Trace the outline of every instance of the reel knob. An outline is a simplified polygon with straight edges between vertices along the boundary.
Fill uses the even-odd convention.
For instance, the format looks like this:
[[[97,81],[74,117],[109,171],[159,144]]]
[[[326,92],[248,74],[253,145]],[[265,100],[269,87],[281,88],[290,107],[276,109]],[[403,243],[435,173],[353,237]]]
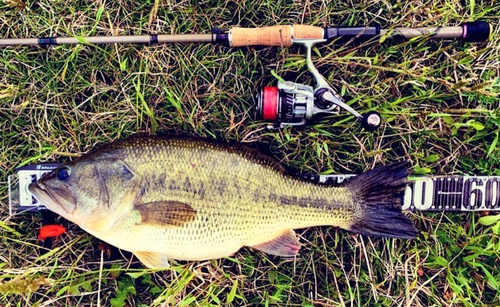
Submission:
[[[364,114],[361,120],[361,123],[364,129],[371,132],[374,131],[381,125],[382,121],[381,117],[379,113],[374,111],[367,112],[369,113]]]
[[[332,94],[330,89],[325,88],[321,88],[315,92],[315,99],[314,103],[317,108],[324,110],[330,109],[334,104],[334,102],[330,100],[327,99],[325,94],[329,93],[332,98],[334,94]]]

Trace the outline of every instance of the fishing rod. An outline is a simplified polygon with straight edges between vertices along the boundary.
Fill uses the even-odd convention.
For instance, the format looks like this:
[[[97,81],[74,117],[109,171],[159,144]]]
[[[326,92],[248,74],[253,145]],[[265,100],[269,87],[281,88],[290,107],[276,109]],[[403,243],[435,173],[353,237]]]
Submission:
[[[459,26],[381,29],[380,25],[344,27],[340,26],[322,27],[306,25],[280,25],[257,28],[232,27],[227,32],[215,27],[210,34],[182,34],[168,35],[164,34],[121,36],[59,37],[0,39],[0,46],[34,45],[45,46],[67,44],[105,44],[128,43],[154,44],[165,43],[202,43],[225,44],[231,47],[260,46],[272,46],[289,47],[293,45],[298,45],[306,47],[306,57],[308,69],[317,83],[313,86],[287,81],[281,81],[275,86],[264,87],[257,96],[257,118],[276,123],[267,127],[271,129],[280,128],[287,126],[302,126],[315,119],[327,115],[338,114],[341,108],[355,116],[366,130],[373,131],[379,127],[382,121],[380,115],[374,111],[367,112],[363,115],[345,103],[344,99],[334,90],[316,68],[312,60],[312,49],[314,45],[321,43],[355,41],[365,41],[379,37],[390,37],[408,40],[417,37],[428,37],[434,39],[453,39],[468,42],[482,42],[488,40],[490,33],[490,25],[485,21],[466,22]]]
[[[321,42],[330,42],[339,38],[348,39],[360,39],[365,40],[380,36],[385,36],[409,39],[421,36],[429,36],[435,39],[458,39],[468,42],[482,42],[488,39],[490,31],[490,25],[485,21],[466,22],[460,26],[408,28],[381,29],[379,25],[369,26],[352,26],[348,27],[336,26],[323,28],[309,25],[282,25],[252,28],[233,27],[227,32],[215,27],[210,34],[176,34],[170,35],[166,34],[119,36],[60,37],[26,38],[14,38],[0,39],[0,46],[35,45],[45,46],[50,45],[73,44],[104,44],[127,43],[151,44],[160,43],[227,43],[232,47],[255,46],[276,46],[289,47],[295,44],[302,45],[304,40],[321,40]]]

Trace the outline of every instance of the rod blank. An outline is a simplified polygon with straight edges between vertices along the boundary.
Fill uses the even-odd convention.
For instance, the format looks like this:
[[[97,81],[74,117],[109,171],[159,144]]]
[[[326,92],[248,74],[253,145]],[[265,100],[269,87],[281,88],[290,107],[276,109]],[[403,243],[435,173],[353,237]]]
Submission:
[[[181,34],[177,35],[147,35],[113,36],[94,36],[78,38],[74,37],[59,37],[37,38],[20,38],[0,39],[0,45],[3,46],[28,45],[49,45],[72,44],[79,44],[83,43],[96,44],[110,44],[119,43],[123,44],[132,43],[146,44],[151,43],[209,43],[213,42],[214,36],[213,34]]]
[[[429,35],[433,38],[440,39],[461,39],[463,36],[463,26],[457,26],[455,27],[436,27],[414,28],[396,28],[393,30],[382,30],[382,34],[390,34],[390,36],[402,37],[406,39],[411,39],[417,37]]]

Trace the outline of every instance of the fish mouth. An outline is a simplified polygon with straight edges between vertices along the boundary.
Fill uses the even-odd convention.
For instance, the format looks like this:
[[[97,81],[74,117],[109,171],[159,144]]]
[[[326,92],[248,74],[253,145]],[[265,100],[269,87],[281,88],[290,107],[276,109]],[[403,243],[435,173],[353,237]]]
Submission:
[[[29,184],[28,189],[31,194],[42,204],[50,210],[62,215],[68,214],[66,208],[59,202],[57,197],[54,197],[51,193],[42,182],[35,182]]]

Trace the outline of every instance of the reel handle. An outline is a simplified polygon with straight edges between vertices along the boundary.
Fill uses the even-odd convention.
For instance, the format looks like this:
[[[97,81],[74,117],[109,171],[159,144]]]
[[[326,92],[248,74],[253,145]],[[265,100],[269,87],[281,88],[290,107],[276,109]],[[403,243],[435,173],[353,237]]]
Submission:
[[[374,111],[369,111],[368,113],[364,114],[360,120],[361,120],[361,124],[364,129],[370,132],[372,132],[376,130],[381,125],[382,121],[381,116],[378,112]]]
[[[271,26],[255,28],[248,28],[234,27],[230,29],[228,39],[231,47],[254,46],[277,46],[290,47],[295,39],[323,39],[324,35],[324,29],[320,27],[305,25],[277,25],[275,26]]]

